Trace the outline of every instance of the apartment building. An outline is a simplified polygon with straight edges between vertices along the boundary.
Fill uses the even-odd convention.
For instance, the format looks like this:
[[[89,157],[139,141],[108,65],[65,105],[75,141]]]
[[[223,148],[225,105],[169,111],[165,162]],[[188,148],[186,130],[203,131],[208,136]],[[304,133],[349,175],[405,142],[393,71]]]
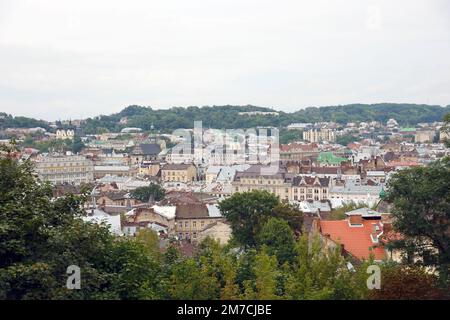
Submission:
[[[303,139],[312,143],[315,143],[323,141],[327,141],[332,142],[336,141],[336,135],[334,130],[330,129],[321,129],[319,130],[313,129],[306,131],[303,132]]]
[[[316,176],[298,176],[293,179],[292,188],[292,197],[290,200],[297,201],[314,200],[314,201],[327,200],[329,197],[330,177],[322,177],[320,178]]]
[[[265,170],[265,166],[259,165],[252,165],[249,169],[236,173],[234,180],[232,183],[233,189],[233,193],[240,192],[248,192],[254,190],[265,190],[278,196],[282,200],[291,200],[292,183],[294,176],[293,174],[287,172],[284,167],[279,167],[276,173],[269,172]]]
[[[196,167],[192,164],[167,164],[162,167],[161,172],[161,178],[163,182],[181,182],[186,183],[191,182],[196,180],[197,172]]]
[[[93,162],[84,156],[74,155],[59,156],[52,156],[42,157],[37,160],[36,171],[40,179],[44,181],[49,181],[54,184],[61,183],[71,183],[75,184],[88,183],[94,181],[93,166]]]
[[[195,241],[197,241],[200,233],[206,228],[216,222],[224,220],[217,206],[208,204],[194,203],[196,204],[180,204],[176,206],[175,221],[175,233],[179,239],[185,239]]]
[[[262,170],[263,166],[259,165],[255,165],[244,171],[236,173],[234,181],[232,183],[233,189],[232,193],[241,192],[248,192],[254,190],[265,190],[276,195],[282,200],[293,201],[316,200],[316,201],[328,199],[329,188],[331,179],[327,177],[297,176],[286,171],[285,167],[279,167],[275,174],[270,173],[266,173]]]

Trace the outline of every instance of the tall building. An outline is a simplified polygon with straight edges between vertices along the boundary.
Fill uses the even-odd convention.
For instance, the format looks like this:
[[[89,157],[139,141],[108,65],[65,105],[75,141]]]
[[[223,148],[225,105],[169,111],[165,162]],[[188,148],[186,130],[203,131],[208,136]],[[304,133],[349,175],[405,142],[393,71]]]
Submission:
[[[65,156],[49,156],[40,158],[37,162],[36,169],[40,179],[44,181],[49,181],[54,184],[61,183],[72,183],[76,184],[92,182],[94,180],[93,167],[92,161],[83,156],[75,155]]]
[[[334,142],[336,139],[335,131],[331,129],[321,129],[319,130],[313,129],[306,131],[303,132],[303,139],[312,143],[316,143],[318,142],[325,141]]]

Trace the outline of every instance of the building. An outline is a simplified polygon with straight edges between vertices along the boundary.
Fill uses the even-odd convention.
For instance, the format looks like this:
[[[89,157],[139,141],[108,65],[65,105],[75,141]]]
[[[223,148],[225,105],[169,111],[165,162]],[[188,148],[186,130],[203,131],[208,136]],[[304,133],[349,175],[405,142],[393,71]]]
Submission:
[[[240,192],[248,192],[254,190],[264,190],[272,193],[276,195],[282,200],[292,201],[315,200],[324,200],[328,199],[328,190],[330,183],[330,177],[325,177],[321,178],[317,177],[301,176],[296,176],[286,171],[285,167],[279,167],[276,173],[269,172],[265,173],[262,165],[255,165],[244,171],[236,173],[234,181],[232,183],[232,189],[233,193]]]
[[[161,152],[161,148],[159,144],[155,143],[142,143],[144,144],[140,144],[134,148],[131,154],[132,159],[132,163],[137,164],[138,164],[145,160],[148,161],[152,161],[157,160],[157,158],[160,152]]]
[[[386,125],[388,129],[392,130],[394,129],[398,129],[399,126],[397,121],[396,120],[391,118],[391,119],[388,120]]]
[[[94,166],[94,178],[96,179],[100,179],[106,176],[133,176],[136,174],[136,170],[131,169],[129,166],[125,165],[97,165],[99,166]]]
[[[343,253],[358,261],[368,260],[372,255],[375,261],[381,261],[387,257],[386,251],[381,240],[383,233],[383,229],[382,214],[367,208],[362,208],[346,213],[347,217],[345,220],[331,221],[319,220],[315,222],[314,229],[319,233],[325,248],[332,248],[341,245]]]
[[[68,139],[73,140],[75,133],[76,132],[72,129],[66,129],[68,130],[61,129],[57,129],[56,132],[56,138],[59,139],[63,139],[61,140]]]
[[[208,237],[217,241],[222,245],[227,244],[231,237],[232,230],[228,222],[220,220],[207,225],[204,229],[199,232],[197,237],[199,242],[203,241],[204,239]]]
[[[280,160],[301,160],[312,157],[317,157],[319,153],[318,146],[316,143],[307,144],[290,143],[285,145],[281,145],[279,150],[280,154]]]
[[[179,182],[186,183],[195,181],[197,176],[197,171],[195,165],[191,164],[165,164],[161,169],[161,178],[163,182]]]
[[[218,221],[223,221],[224,219],[221,215],[218,206],[199,203],[193,204],[180,204],[176,206],[175,219],[175,233],[178,237],[179,240],[185,239],[187,240],[198,241],[198,237],[200,232],[204,231],[206,227]]]
[[[319,130],[313,129],[306,131],[303,132],[303,140],[308,141],[312,143],[315,143],[323,141],[334,142],[336,141],[336,138],[335,131],[331,129],[321,129]]]
[[[436,132],[431,130],[428,130],[424,131],[417,131],[415,135],[415,143],[432,143],[436,135]]]
[[[289,124],[286,128],[289,130],[303,130],[307,128],[311,127],[314,125],[311,123],[291,123],[293,124]]]
[[[36,171],[40,179],[44,181],[49,181],[54,184],[61,183],[71,183],[75,184],[88,183],[94,181],[93,165],[92,161],[83,156],[75,155],[66,155],[62,156],[49,156],[38,159],[36,166]]]
[[[232,183],[233,189],[233,193],[240,192],[248,192],[254,190],[265,190],[278,196],[282,200],[287,200],[291,199],[292,183],[294,176],[293,174],[287,172],[285,168],[281,167],[278,167],[275,173],[269,171],[265,172],[266,167],[261,165],[253,165],[245,171],[238,171],[235,175],[234,181]]]
[[[326,177],[322,178],[316,177],[301,176],[293,178],[292,189],[292,196],[290,200],[296,201],[315,200],[313,201],[327,200],[329,192],[330,178]]]
[[[353,203],[362,203],[368,206],[372,206],[379,202],[380,198],[380,194],[384,190],[382,184],[378,185],[363,185],[354,181],[348,180],[342,185],[334,185],[330,187],[329,192],[329,199],[331,202],[333,208],[339,207],[344,204]]]

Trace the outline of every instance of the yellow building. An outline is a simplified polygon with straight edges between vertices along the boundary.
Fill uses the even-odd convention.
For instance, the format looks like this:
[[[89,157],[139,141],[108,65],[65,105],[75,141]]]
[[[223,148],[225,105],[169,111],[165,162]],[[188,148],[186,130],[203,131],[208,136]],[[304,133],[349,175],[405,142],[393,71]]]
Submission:
[[[336,139],[335,131],[328,129],[315,130],[311,129],[311,130],[303,132],[303,139],[312,143],[314,143],[324,141],[334,142]]]
[[[197,172],[196,167],[192,164],[167,164],[162,167],[161,172],[161,178],[163,182],[181,182],[186,183],[191,182],[196,180]]]
[[[328,191],[330,183],[330,178],[302,176],[297,176],[287,172],[285,168],[280,167],[277,173],[273,174],[264,174],[263,166],[255,165],[244,171],[236,173],[234,181],[232,183],[233,188],[232,192],[248,192],[254,190],[265,190],[278,196],[282,200],[294,201],[313,200],[319,201],[328,199]]]

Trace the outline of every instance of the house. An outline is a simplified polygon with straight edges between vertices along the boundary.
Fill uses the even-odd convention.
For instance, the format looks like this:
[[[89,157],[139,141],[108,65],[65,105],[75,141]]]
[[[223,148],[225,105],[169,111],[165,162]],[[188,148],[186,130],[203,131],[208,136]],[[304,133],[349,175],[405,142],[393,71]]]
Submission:
[[[179,182],[186,183],[195,181],[197,176],[197,171],[195,165],[191,164],[165,164],[161,169],[161,178],[163,182]]]
[[[380,199],[380,194],[383,190],[383,184],[373,185],[364,185],[351,180],[347,180],[343,185],[334,185],[330,187],[329,192],[329,196],[328,198],[331,202],[333,208],[339,207],[345,204],[352,203],[363,203],[368,206],[372,206],[376,204]]]
[[[232,231],[231,226],[227,222],[220,220],[208,225],[202,230],[198,233],[198,241],[200,242],[204,240],[204,239],[208,237],[217,241],[222,245],[227,244],[231,237]]]
[[[175,232],[179,240],[184,239],[194,241],[198,241],[198,234],[202,231],[209,225],[220,220],[224,220],[217,206],[200,203],[193,204],[180,204],[176,206],[175,221]]]
[[[332,248],[337,246],[338,244],[342,246],[343,253],[358,261],[368,260],[372,255],[375,261],[381,261],[388,258],[383,244],[381,240],[383,233],[383,229],[382,214],[367,208],[360,208],[347,213],[347,219],[335,221],[318,220],[315,225],[316,231],[319,233],[325,248]]]
[[[156,159],[161,151],[161,148],[159,144],[155,143],[144,143],[142,144],[137,145],[139,146],[134,147],[131,153],[132,162],[135,164],[138,164],[145,160],[150,161],[158,160]]]
[[[88,212],[88,216],[82,217],[83,221],[91,223],[102,224],[100,223],[105,223],[109,228],[110,232],[114,234],[119,236],[123,234],[122,231],[121,224],[120,215],[111,215],[107,213],[102,210],[98,209],[94,208],[96,209],[90,209],[86,212]]]
[[[131,198],[130,194],[126,191],[122,190],[113,191],[102,193],[96,196],[96,206],[99,206],[103,210],[108,213],[121,213],[130,210],[134,206],[139,205],[141,202],[138,200]]]

